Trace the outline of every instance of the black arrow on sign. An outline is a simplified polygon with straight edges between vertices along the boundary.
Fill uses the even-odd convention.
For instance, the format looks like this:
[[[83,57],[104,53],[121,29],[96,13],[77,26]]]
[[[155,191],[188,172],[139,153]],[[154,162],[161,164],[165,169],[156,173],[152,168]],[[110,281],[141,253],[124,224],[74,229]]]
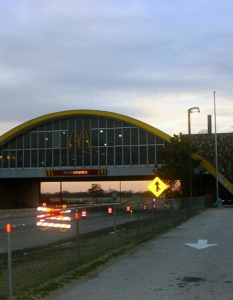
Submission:
[[[159,186],[159,182],[157,182],[155,183],[156,187],[156,191],[157,193],[160,189]]]

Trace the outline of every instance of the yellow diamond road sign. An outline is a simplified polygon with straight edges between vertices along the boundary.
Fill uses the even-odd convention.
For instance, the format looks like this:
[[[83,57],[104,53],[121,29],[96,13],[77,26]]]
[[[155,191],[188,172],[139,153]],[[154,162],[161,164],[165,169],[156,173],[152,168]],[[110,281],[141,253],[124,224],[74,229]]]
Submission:
[[[158,177],[157,177],[146,187],[157,197],[162,194],[165,189],[167,189],[167,185]]]

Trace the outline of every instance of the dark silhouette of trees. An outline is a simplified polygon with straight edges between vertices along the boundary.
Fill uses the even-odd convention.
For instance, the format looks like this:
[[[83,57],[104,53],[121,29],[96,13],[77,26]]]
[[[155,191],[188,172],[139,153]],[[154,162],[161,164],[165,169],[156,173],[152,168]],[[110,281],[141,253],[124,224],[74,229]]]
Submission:
[[[101,185],[97,184],[92,184],[92,187],[89,189],[88,190],[89,193],[92,194],[92,197],[95,198],[95,202],[97,202],[97,198],[102,197],[104,193],[104,191],[101,187]]]
[[[179,135],[174,135],[171,139],[170,143],[165,141],[164,148],[160,151],[159,155],[163,162],[162,166],[158,167],[159,166],[155,165],[154,174],[163,180],[168,181],[170,188],[163,193],[166,195],[166,198],[185,197],[189,197],[189,177],[190,171],[193,175],[194,169],[201,165],[201,160],[191,160],[191,170],[189,163],[189,141],[188,136],[184,136],[181,134]],[[191,153],[197,152],[197,149],[195,147],[191,147]],[[197,194],[197,191],[193,191],[193,195]],[[178,184],[180,181],[180,185]]]

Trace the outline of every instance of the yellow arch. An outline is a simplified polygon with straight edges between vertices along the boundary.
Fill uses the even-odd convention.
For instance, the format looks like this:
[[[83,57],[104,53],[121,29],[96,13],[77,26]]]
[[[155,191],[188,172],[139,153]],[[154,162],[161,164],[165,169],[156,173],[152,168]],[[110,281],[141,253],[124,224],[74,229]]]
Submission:
[[[167,134],[163,132],[158,129],[138,120],[121,114],[104,111],[96,110],[67,110],[69,111],[65,111],[48,114],[31,120],[24,123],[12,129],[4,134],[0,137],[0,143],[34,126],[63,117],[67,117],[79,115],[84,115],[101,116],[118,119],[122,121],[130,123],[149,131],[169,142],[171,137]]]
[[[68,144],[68,150],[70,150],[71,149],[72,139],[74,132],[76,135],[76,139],[78,147],[79,148],[81,147],[81,143],[82,133],[84,132],[87,139],[88,147],[89,149],[90,147],[90,139],[88,133],[86,129],[81,129],[80,133],[80,135],[76,129],[73,129],[70,134]]]
[[[198,160],[196,159],[201,159],[202,161],[202,166],[212,175],[216,178],[216,169],[207,161],[198,154],[197,153],[193,153],[192,156],[193,159]],[[218,180],[232,195],[233,193],[233,186],[219,171],[218,173]]]

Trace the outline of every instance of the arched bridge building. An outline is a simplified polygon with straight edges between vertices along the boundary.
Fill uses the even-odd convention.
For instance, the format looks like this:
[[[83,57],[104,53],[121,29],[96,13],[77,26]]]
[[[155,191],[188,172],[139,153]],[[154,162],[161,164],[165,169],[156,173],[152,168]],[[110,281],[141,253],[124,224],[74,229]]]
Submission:
[[[72,110],[49,114],[34,119],[17,126],[0,137],[0,208],[12,208],[18,206],[35,206],[39,204],[41,182],[88,181],[105,181],[150,180],[154,178],[153,169],[155,164],[160,165],[162,162],[159,156],[160,149],[164,147],[164,141],[170,142],[170,136],[160,130],[140,121],[124,115],[110,112],[94,110]],[[219,172],[219,181],[233,194],[233,185]],[[215,177],[215,169],[207,160],[203,159],[203,167]],[[193,154],[193,158],[203,158],[197,154]]]
[[[14,207],[17,202],[29,206],[39,204],[40,182],[65,181],[97,181],[120,180],[149,180],[154,178],[153,170],[154,164],[160,164],[159,151],[164,145],[164,140],[170,141],[170,136],[159,130],[143,122],[120,114],[94,110],[72,110],[45,115],[22,124],[4,134],[0,138],[0,170],[1,206]]]

